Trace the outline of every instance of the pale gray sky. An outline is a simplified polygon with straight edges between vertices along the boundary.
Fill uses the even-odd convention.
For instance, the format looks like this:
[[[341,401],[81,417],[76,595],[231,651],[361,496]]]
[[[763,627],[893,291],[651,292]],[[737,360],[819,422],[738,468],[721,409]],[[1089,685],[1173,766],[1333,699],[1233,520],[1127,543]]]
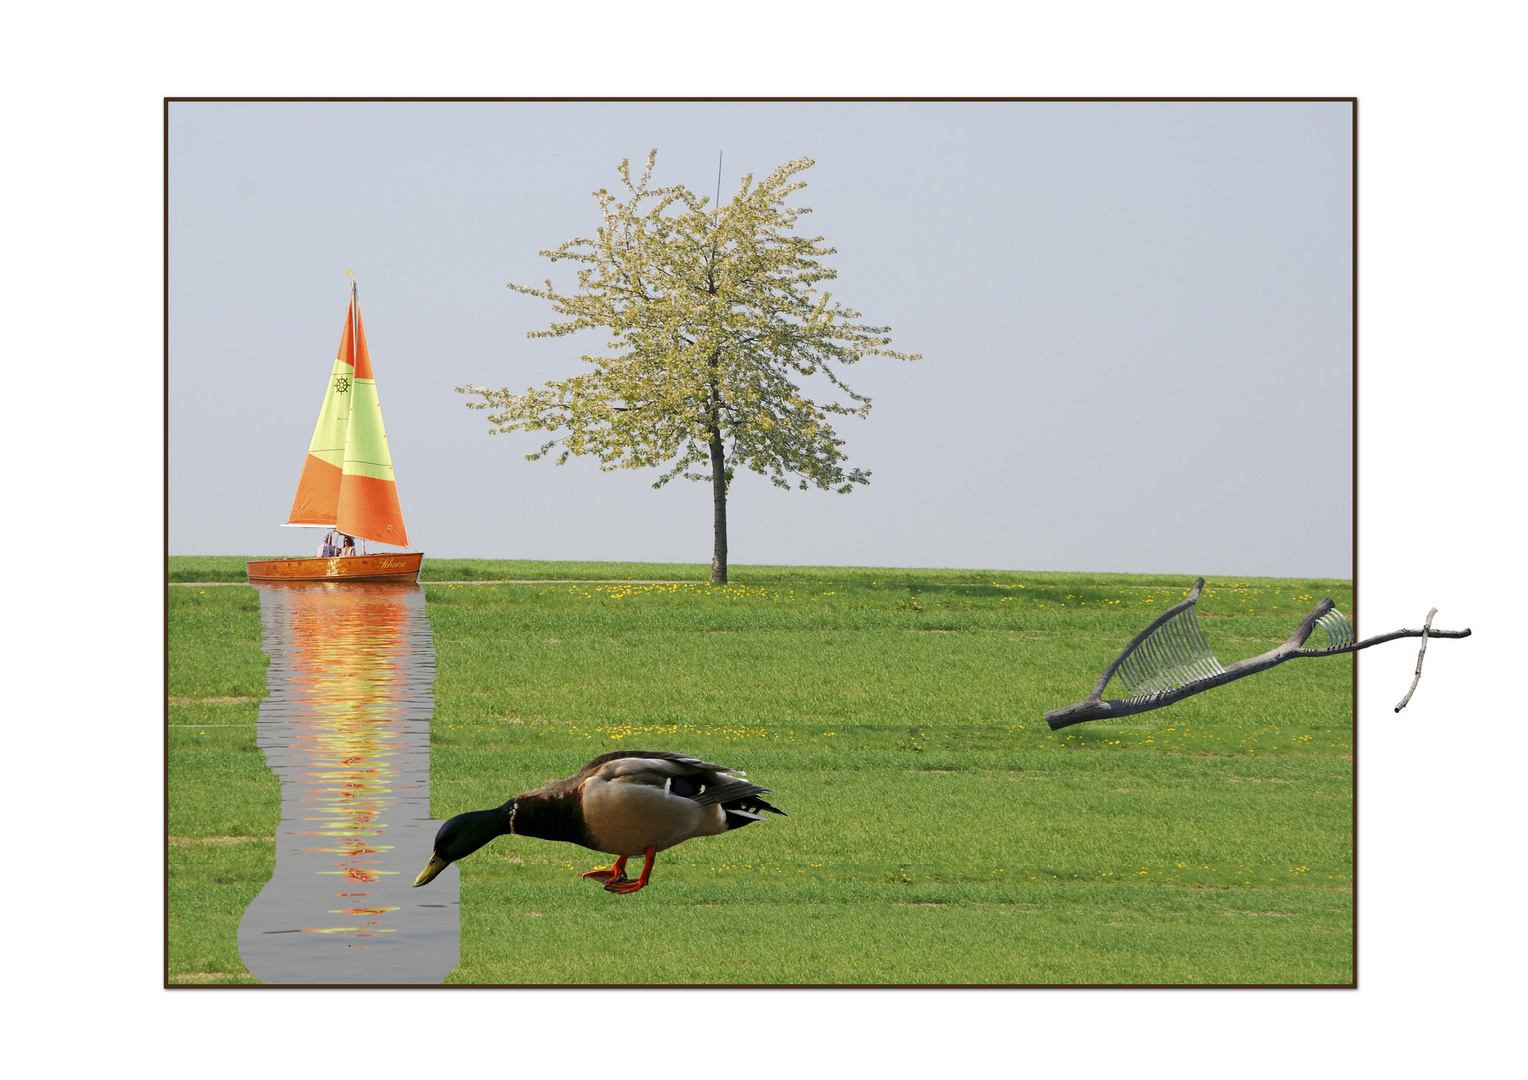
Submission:
[[[803,225],[836,247],[834,297],[893,329],[894,347],[924,355],[913,365],[873,358],[848,371],[849,383],[875,400],[870,418],[839,423],[851,464],[872,470],[872,483],[850,495],[777,491],[752,473],[735,480],[730,503],[731,561],[1348,577],[1351,567],[1352,125],[1347,103],[177,103],[170,106],[170,553],[305,553],[311,536],[282,528],[336,346],[354,267],[410,538],[430,556],[709,561],[710,488],[681,481],[653,492],[653,474],[527,461],[534,435],[495,436],[452,388],[469,382],[520,389],[574,372],[606,339],[597,332],[551,342],[525,338],[551,321],[550,305],[505,289],[506,282],[571,281],[536,252],[596,228],[595,188],[616,186],[618,161],[660,151],[654,180],[712,193],[722,150],[724,191],[795,156],[816,159],[795,202],[814,209]]]

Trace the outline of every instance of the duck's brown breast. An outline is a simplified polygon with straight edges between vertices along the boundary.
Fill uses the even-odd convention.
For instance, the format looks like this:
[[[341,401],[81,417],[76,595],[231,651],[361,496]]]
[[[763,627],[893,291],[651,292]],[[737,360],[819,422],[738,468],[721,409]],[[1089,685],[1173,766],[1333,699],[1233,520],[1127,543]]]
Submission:
[[[574,843],[597,850],[604,850],[592,842],[584,821],[579,786],[561,782],[516,797],[513,834],[548,840]]]

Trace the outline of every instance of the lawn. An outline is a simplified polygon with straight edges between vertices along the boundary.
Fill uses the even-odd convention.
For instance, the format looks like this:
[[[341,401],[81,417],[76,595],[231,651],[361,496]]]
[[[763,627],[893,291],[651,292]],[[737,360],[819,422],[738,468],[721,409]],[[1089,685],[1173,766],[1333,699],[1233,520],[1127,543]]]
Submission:
[[[747,770],[790,815],[662,853],[648,889],[620,898],[576,876],[609,860],[581,848],[506,836],[462,862],[462,958],[451,983],[1352,983],[1352,664],[1346,659],[1296,661],[1152,714],[1049,732],[1040,713],[1081,699],[1123,642],[1187,591],[1184,577],[735,566],[732,585],[553,584],[555,578],[699,579],[704,567],[449,561],[426,568],[426,579],[489,583],[425,585],[438,662],[432,742],[432,814],[438,818],[497,804],[612,749],[674,749]],[[243,970],[211,944],[176,943],[176,927],[207,922],[185,907],[257,891],[261,843],[212,838],[270,836],[278,806],[274,779],[240,767],[261,762],[249,725],[225,730],[231,743],[171,729],[172,980]],[[171,588],[172,715],[254,712],[248,686],[259,625],[253,590]],[[1347,582],[1212,579],[1199,602],[1207,638],[1224,664],[1280,643],[1323,594],[1352,614]],[[171,574],[216,570],[205,560],[177,568]],[[535,585],[492,584],[493,578],[540,579]]]
[[[254,740],[259,699],[264,695],[266,658],[260,647],[259,599],[254,588],[169,588],[169,687],[167,744],[169,937],[167,980],[171,983],[253,983],[236,950],[236,932],[244,911],[270,877],[275,863],[274,835],[280,812],[279,784]]]

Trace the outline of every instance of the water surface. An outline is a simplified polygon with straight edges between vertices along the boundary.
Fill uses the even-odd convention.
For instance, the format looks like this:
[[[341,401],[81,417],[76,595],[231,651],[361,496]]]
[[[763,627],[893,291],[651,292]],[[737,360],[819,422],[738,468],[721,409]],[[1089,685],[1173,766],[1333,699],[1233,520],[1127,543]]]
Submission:
[[[422,588],[416,585],[356,584],[260,584],[263,649],[271,658],[266,680],[270,692],[260,705],[256,738],[281,783],[282,803],[274,876],[248,908],[237,932],[240,955],[251,973],[266,984],[437,984],[457,965],[459,952],[459,874],[454,864],[422,890],[411,885],[429,857],[438,822],[429,818],[429,739],[435,659]]]

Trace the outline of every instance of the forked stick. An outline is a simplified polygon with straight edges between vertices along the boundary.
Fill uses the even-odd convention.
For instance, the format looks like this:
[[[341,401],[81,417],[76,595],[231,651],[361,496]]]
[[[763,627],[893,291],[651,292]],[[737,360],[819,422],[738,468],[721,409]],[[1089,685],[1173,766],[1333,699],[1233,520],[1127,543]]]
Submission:
[[[1438,637],[1461,638],[1470,636],[1471,630],[1450,631],[1430,630],[1430,620],[1424,629],[1400,629],[1354,642],[1350,625],[1329,597],[1318,603],[1283,644],[1265,653],[1222,667],[1210,652],[1199,631],[1195,606],[1205,580],[1199,577],[1185,600],[1164,613],[1138,634],[1106,668],[1086,700],[1043,714],[1052,731],[1087,721],[1128,716],[1165,707],[1183,699],[1270,668],[1290,659],[1339,655],[1404,637],[1424,637]],[[1116,673],[1124,683],[1142,687],[1147,692],[1125,699],[1102,700],[1102,693]],[[1323,648],[1309,649],[1302,647],[1319,624],[1332,644]]]
[[[1397,714],[1404,708],[1411,698],[1419,682],[1425,652],[1432,619],[1437,610],[1435,607],[1430,609],[1422,629],[1420,647],[1413,681],[1405,696],[1395,708]]]

